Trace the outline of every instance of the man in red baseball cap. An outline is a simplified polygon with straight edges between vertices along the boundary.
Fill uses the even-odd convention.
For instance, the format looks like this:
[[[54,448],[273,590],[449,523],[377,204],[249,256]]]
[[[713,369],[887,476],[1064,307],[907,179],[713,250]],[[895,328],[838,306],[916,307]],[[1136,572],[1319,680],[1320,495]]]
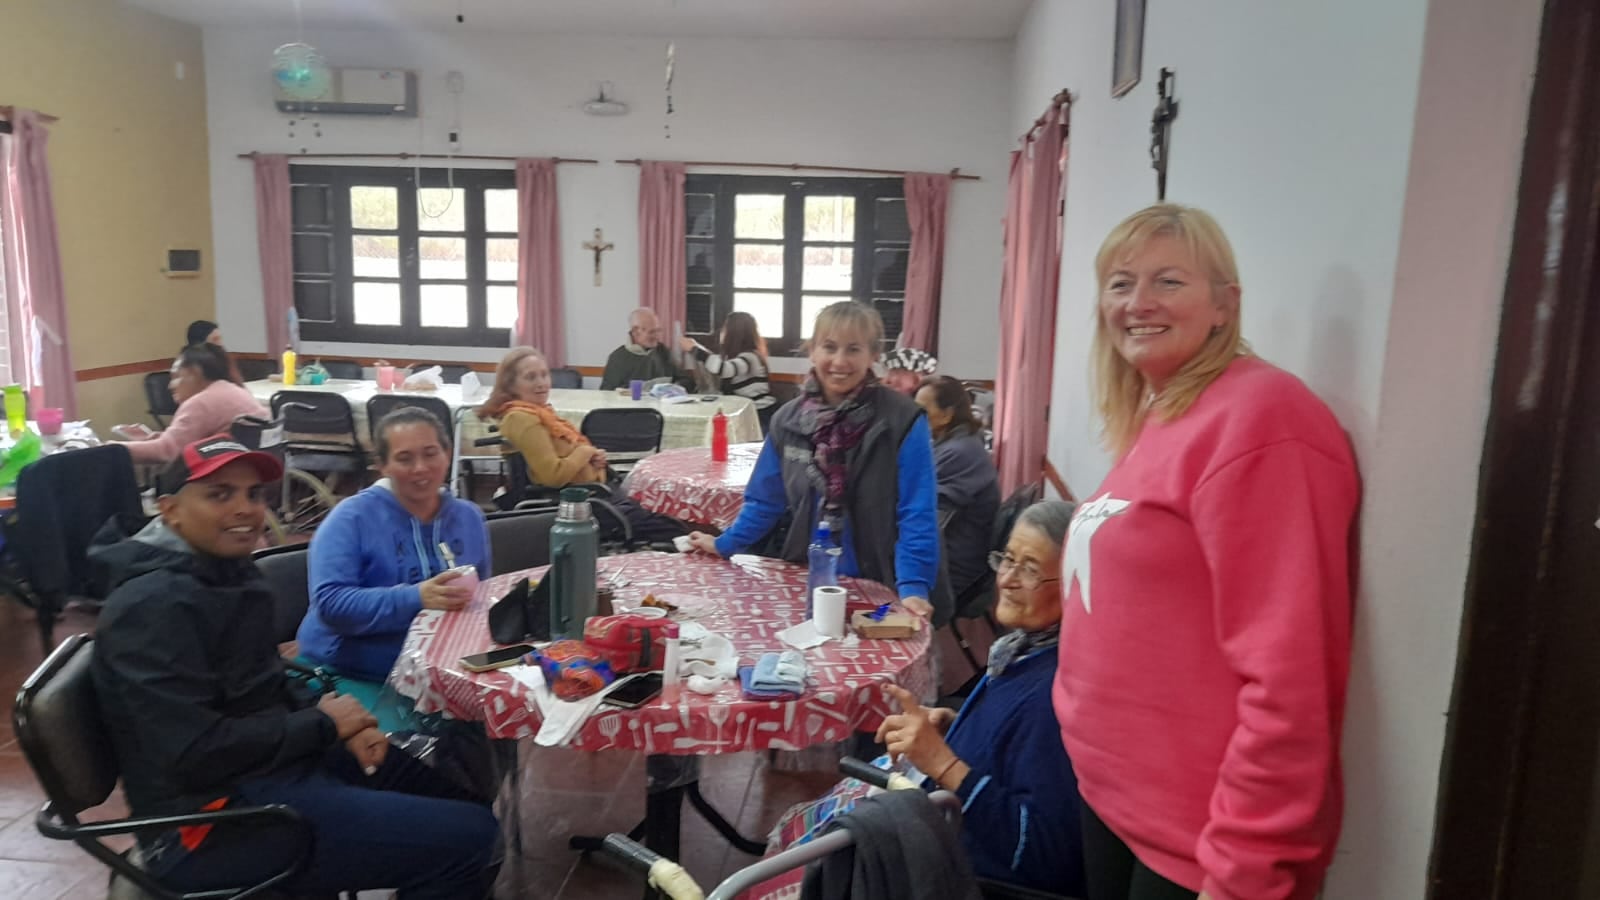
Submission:
[[[367,889],[399,889],[401,896],[439,900],[481,900],[494,878],[498,826],[491,811],[403,752],[390,752],[387,738],[355,697],[331,694],[316,698],[286,675],[274,641],[274,596],[250,559],[265,526],[267,487],[283,475],[279,460],[221,434],[189,444],[156,479],[160,516],[133,537],[90,551],[114,576],[96,633],[92,670],[99,704],[120,768],[128,803],[135,816],[173,815],[227,807],[283,804],[295,810],[314,832],[310,864],[285,886],[297,893],[319,895]],[[137,835],[146,870],[172,889],[191,892],[247,885],[281,871],[304,847],[297,828],[221,823]]]

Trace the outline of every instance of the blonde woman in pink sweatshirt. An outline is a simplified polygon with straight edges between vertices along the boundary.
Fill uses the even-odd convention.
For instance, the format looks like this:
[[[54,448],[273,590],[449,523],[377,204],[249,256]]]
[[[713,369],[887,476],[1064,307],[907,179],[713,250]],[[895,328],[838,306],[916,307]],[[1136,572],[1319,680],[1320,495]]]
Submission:
[[[118,442],[127,447],[135,464],[163,464],[175,459],[186,444],[228,430],[234,419],[245,415],[268,418],[269,414],[246,389],[229,379],[229,363],[225,350],[209,344],[195,344],[185,348],[173,362],[169,389],[179,407],[168,428],[153,433],[137,425],[119,426],[117,430],[141,438]]]

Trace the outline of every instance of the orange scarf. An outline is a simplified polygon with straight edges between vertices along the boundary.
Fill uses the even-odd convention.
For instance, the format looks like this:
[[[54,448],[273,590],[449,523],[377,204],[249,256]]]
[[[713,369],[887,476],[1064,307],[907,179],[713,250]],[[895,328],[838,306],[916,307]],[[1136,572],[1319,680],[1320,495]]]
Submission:
[[[506,403],[501,409],[499,414],[501,418],[515,410],[529,412],[539,419],[540,423],[553,439],[564,439],[576,445],[589,445],[590,441],[576,428],[569,422],[559,416],[550,405],[540,405],[518,400],[513,400]]]

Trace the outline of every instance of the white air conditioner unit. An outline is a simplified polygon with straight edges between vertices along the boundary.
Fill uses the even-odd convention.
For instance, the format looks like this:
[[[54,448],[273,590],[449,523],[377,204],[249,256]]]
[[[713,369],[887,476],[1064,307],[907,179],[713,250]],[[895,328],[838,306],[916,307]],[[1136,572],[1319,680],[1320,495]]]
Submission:
[[[311,101],[289,99],[275,87],[275,103],[280,112],[328,115],[378,115],[412,117],[417,116],[417,80],[415,71],[396,69],[353,68],[334,68],[332,72],[332,85],[327,96]]]

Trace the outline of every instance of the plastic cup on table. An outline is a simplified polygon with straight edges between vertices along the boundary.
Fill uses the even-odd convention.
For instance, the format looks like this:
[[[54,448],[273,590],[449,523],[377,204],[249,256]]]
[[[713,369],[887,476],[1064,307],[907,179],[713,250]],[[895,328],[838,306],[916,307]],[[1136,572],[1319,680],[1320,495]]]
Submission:
[[[638,401],[642,398],[644,382],[638,379],[635,379],[630,382],[630,395],[632,400]]]
[[[380,391],[389,391],[394,389],[399,385],[396,377],[397,371],[394,366],[378,366],[376,369],[376,376],[377,386]]]
[[[45,407],[37,410],[35,417],[39,433],[43,435],[55,435],[59,433],[62,427],[64,419],[64,409]]]
[[[480,578],[474,566],[467,565],[456,567],[450,571],[458,573],[458,577],[452,581],[450,585],[458,585],[466,588],[470,591],[475,591],[480,582]]]

